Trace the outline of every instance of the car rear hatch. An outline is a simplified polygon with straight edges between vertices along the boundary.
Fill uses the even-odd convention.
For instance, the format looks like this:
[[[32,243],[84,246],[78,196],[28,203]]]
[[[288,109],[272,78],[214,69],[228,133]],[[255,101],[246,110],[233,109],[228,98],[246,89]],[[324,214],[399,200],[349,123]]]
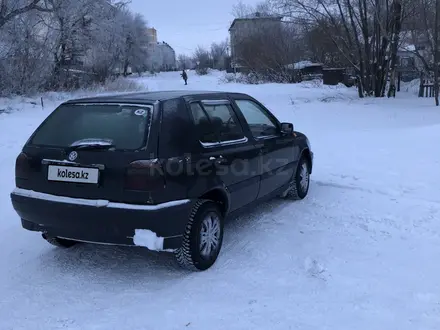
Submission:
[[[152,124],[157,107],[152,104],[142,105],[101,103],[87,104],[72,104],[66,103],[57,108],[40,126],[30,138],[16,162],[16,183],[19,188],[60,196],[77,198],[107,200],[115,202],[143,204],[153,202],[151,192],[165,185],[162,177],[153,171],[158,164],[155,160],[157,149],[157,141]],[[145,169],[150,170],[149,176],[145,176]]]

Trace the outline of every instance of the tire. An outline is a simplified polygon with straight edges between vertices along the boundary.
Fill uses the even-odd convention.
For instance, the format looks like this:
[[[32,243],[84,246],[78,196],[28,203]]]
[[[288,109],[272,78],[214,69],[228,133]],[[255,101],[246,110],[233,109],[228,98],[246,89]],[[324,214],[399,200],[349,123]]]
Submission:
[[[200,200],[194,206],[189,218],[183,238],[182,245],[179,249],[175,251],[175,256],[178,263],[182,268],[193,271],[203,271],[209,269],[216,261],[220,253],[223,241],[223,225],[224,227],[223,215],[218,204],[208,200]],[[203,231],[208,237],[214,238],[210,241],[217,244],[211,249],[207,249],[207,244],[201,244],[202,235]]]
[[[289,187],[283,196],[288,199],[296,200],[300,200],[304,199],[307,195],[309,190],[310,184],[310,163],[306,157],[302,156],[298,164],[296,172],[292,178],[291,182],[289,183]]]
[[[52,237],[45,234],[42,234],[42,237],[50,244],[57,247],[64,248],[70,248],[77,244],[78,242],[70,240],[60,238],[56,237]]]

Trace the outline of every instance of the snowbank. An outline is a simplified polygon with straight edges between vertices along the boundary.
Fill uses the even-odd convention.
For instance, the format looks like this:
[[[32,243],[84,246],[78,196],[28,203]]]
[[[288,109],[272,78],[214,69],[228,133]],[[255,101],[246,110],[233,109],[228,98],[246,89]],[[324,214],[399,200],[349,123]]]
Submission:
[[[223,249],[215,266],[205,273],[189,274],[177,268],[171,256],[138,249],[84,244],[68,251],[55,249],[44,242],[38,234],[25,231],[11,206],[9,194],[14,188],[14,161],[27,137],[61,99],[49,97],[44,109],[25,98],[12,100],[10,104],[17,110],[0,116],[0,231],[3,235],[0,241],[0,329],[93,329],[97,330],[120,329],[258,329],[265,330],[308,329],[369,330],[373,329],[436,330],[440,323],[440,265],[437,261],[440,254],[440,152],[440,113],[431,99],[415,97],[412,93],[403,91],[394,99],[357,99],[355,89],[302,84],[275,84],[253,85],[219,83],[219,74],[215,72],[201,78],[190,71],[188,85],[184,85],[179,72],[169,72],[152,77],[132,78],[150,90],[203,89],[245,92],[259,99],[282,120],[292,122],[296,129],[308,135],[315,153],[315,161],[309,197],[299,202],[276,200],[259,205],[243,216],[226,223]],[[158,249],[162,241],[152,233],[136,232],[136,242]]]
[[[104,85],[97,85],[84,90],[78,90],[71,92],[47,92],[31,96],[14,96],[6,98],[0,98],[0,113],[9,113],[27,108],[40,109],[53,109],[63,102],[73,98],[78,98],[99,95],[106,95],[118,93],[135,92],[148,91],[148,86],[139,83],[136,79],[124,78],[117,78],[117,79],[110,81]]]

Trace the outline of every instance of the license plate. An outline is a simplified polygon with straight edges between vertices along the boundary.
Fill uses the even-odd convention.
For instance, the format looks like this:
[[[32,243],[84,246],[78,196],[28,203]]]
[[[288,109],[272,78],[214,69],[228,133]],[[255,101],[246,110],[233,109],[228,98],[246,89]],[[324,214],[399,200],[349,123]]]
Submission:
[[[66,166],[57,166],[51,165],[48,169],[48,180],[51,181],[69,182],[78,183],[84,183],[97,184],[99,177],[99,169],[93,168],[70,167]]]

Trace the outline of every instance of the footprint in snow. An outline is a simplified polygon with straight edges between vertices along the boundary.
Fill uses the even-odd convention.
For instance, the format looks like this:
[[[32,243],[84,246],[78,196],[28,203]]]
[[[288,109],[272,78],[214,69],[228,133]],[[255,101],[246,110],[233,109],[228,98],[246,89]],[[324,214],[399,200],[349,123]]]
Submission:
[[[307,257],[305,260],[304,264],[306,272],[311,276],[316,277],[320,276],[321,275],[325,272],[325,270],[324,266],[315,259],[310,258],[312,257]]]

